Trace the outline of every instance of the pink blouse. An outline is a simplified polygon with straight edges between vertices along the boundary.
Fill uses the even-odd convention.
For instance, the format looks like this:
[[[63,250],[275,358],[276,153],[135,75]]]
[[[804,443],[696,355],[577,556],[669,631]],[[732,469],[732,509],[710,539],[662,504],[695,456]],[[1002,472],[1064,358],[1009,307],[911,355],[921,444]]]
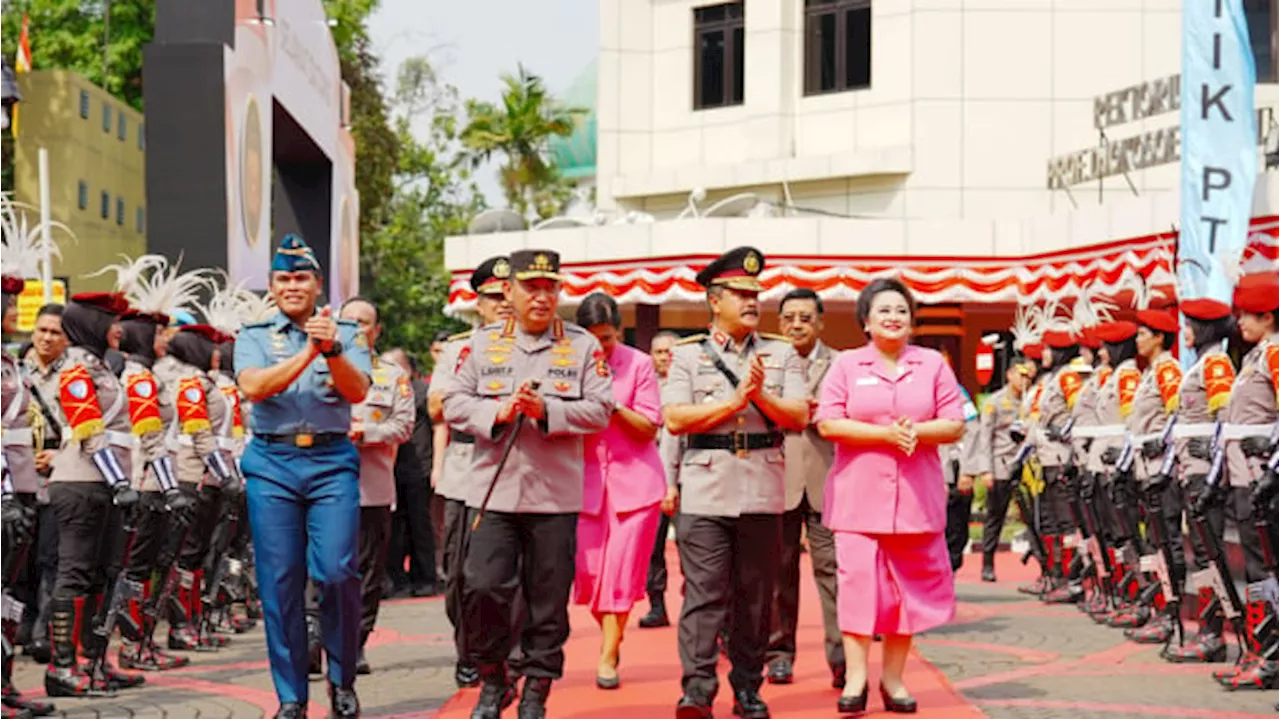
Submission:
[[[665,474],[655,441],[636,440],[620,426],[616,413],[606,431],[586,437],[584,449],[586,462],[584,485],[583,513],[597,516],[602,510],[606,489],[613,512],[629,512],[660,502],[667,492]],[[659,384],[650,356],[631,347],[619,344],[614,349],[608,360],[613,375],[612,382],[614,397],[618,404],[632,409],[658,425],[662,422]]]
[[[834,461],[826,482],[823,521],[831,530],[869,534],[941,533],[945,527],[946,488],[937,447],[920,445],[910,457],[895,448],[880,446],[850,446],[837,442]],[[871,345],[840,354],[826,375],[814,421],[847,419],[887,426],[903,415],[918,423],[936,419],[963,420],[963,400],[954,372],[939,352],[909,344],[898,357],[898,377],[891,377],[878,351]]]

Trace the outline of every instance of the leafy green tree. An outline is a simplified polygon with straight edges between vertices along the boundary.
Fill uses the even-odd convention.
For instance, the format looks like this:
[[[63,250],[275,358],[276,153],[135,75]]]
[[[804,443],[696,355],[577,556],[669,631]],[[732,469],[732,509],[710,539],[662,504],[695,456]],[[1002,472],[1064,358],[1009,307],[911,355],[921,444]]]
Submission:
[[[576,117],[587,113],[586,109],[569,107],[556,103],[547,90],[543,78],[528,72],[521,64],[516,75],[502,75],[504,87],[500,104],[473,100],[466,102],[467,124],[459,135],[473,169],[490,160],[495,152],[505,156],[498,175],[509,207],[528,218],[533,215],[545,219],[559,213],[572,196],[572,183],[562,177],[549,157],[548,142],[553,136],[569,136],[574,130]]]

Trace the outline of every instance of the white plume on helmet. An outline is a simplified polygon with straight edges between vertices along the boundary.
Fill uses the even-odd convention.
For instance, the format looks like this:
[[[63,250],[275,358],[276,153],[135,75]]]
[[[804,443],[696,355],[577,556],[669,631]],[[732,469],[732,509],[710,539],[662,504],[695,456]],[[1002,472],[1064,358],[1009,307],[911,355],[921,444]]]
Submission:
[[[207,323],[226,334],[235,334],[243,325],[266,320],[275,314],[276,310],[274,300],[269,294],[261,296],[245,287],[246,280],[232,286],[227,272],[219,270],[220,281],[210,282],[211,286],[215,288],[207,304],[202,307],[202,312]]]
[[[111,272],[116,273],[115,290],[123,293],[133,309],[144,314],[160,314],[171,315],[180,310],[190,311],[197,306],[201,291],[209,286],[208,271],[201,269],[180,273],[181,255],[178,261],[171,265],[167,257],[156,254],[144,254],[133,260],[123,254],[124,262],[109,265],[85,277],[92,277]]]
[[[28,211],[36,212],[36,208],[13,201],[10,193],[0,193],[0,236],[3,242],[3,251],[0,255],[0,273],[7,277],[20,277],[24,279],[39,279],[41,275],[41,263],[46,246],[39,223],[32,224],[28,222]],[[61,258],[61,251],[51,232],[47,247],[51,258]],[[74,239],[74,235],[66,225],[58,222],[51,222],[51,229],[57,229]]]
[[[1021,305],[1015,310],[1014,321],[1010,331],[1013,336],[1013,347],[1020,351],[1026,346],[1036,344],[1039,340],[1042,333],[1043,316],[1040,309],[1033,305]]]

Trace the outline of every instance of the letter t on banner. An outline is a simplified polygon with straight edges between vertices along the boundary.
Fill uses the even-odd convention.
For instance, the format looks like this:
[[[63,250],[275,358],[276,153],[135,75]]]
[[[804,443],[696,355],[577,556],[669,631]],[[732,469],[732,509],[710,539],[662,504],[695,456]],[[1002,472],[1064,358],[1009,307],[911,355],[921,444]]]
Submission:
[[[1207,297],[1230,303],[1233,289],[1229,274],[1237,269],[1247,241],[1258,164],[1254,102],[1256,72],[1242,0],[1185,0],[1182,4],[1183,34],[1181,128],[1181,224],[1177,253],[1178,288],[1180,300]],[[1184,364],[1195,362],[1190,353],[1181,353]]]

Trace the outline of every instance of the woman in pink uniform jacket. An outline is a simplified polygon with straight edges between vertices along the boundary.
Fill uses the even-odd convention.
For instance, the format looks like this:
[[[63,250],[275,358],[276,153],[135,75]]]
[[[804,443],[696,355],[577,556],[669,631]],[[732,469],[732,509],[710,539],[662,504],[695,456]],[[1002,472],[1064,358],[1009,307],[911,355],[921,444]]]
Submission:
[[[871,281],[857,299],[857,319],[864,325],[869,341],[864,347],[843,353],[831,367],[823,385],[815,420],[820,435],[836,444],[835,459],[826,484],[823,520],[835,534],[838,570],[838,616],[847,658],[846,685],[837,709],[845,714],[865,712],[867,700],[867,657],[874,634],[884,635],[884,666],[879,690],[887,711],[914,714],[917,705],[902,681],[912,635],[950,621],[954,613],[955,595],[945,535],[946,487],[937,447],[959,440],[963,432],[963,402],[955,376],[941,353],[910,344],[915,304],[908,288],[895,278]]]
[[[575,602],[589,607],[602,629],[602,645],[597,670],[597,685],[604,690],[618,687],[618,654],[628,616],[635,602],[645,596],[648,565],[660,518],[660,504],[666,494],[666,480],[655,439],[662,422],[659,385],[652,361],[646,354],[621,343],[621,317],[616,301],[604,294],[592,294],[578,309],[577,322],[597,337],[604,352],[595,360],[612,370],[615,409],[610,425],[604,432],[587,437],[584,449],[586,466],[583,509],[579,517],[575,583]]]

